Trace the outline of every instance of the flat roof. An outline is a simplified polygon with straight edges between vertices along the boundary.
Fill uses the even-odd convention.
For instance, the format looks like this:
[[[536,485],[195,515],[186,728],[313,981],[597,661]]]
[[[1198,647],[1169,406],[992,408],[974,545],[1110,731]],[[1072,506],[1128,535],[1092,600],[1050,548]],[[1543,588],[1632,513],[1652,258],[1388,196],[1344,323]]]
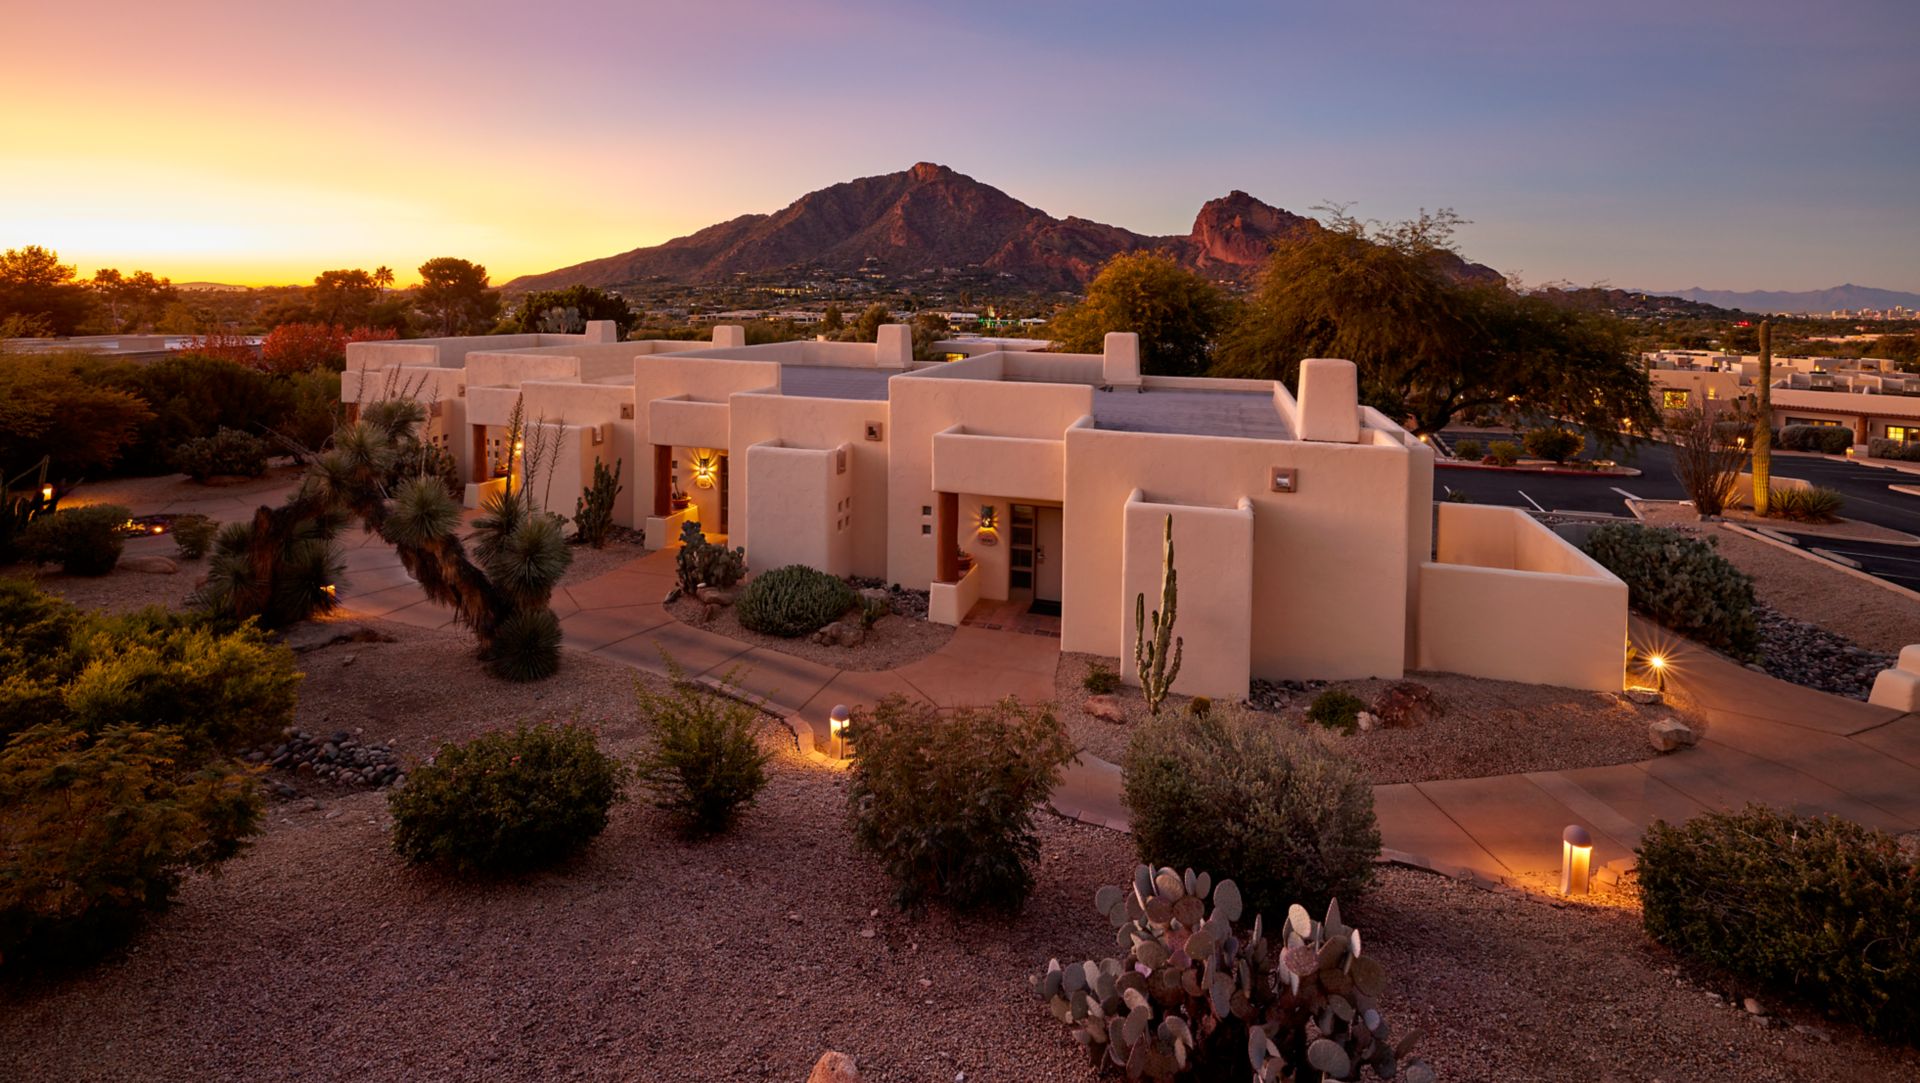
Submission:
[[[790,396],[851,400],[884,401],[888,399],[888,380],[895,372],[860,368],[783,364],[781,368],[781,394]]]
[[[1093,394],[1093,414],[1096,427],[1106,430],[1284,440],[1294,437],[1279,411],[1270,392],[1218,391],[1180,388],[1155,388],[1139,391],[1116,389]]]

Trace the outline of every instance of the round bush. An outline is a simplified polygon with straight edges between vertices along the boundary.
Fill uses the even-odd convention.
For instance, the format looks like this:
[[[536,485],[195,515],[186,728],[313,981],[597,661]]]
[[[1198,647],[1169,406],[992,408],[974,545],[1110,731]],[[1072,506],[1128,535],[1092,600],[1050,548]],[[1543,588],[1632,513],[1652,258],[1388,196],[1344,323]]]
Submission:
[[[850,587],[836,576],[798,564],[774,569],[751,581],[736,604],[736,612],[743,627],[765,634],[789,638],[810,634],[838,618],[855,605],[858,599]]]
[[[1518,444],[1511,441],[1499,440],[1492,442],[1488,448],[1489,457],[1499,466],[1508,467],[1515,465],[1519,459],[1521,450]]]
[[[573,725],[542,725],[489,734],[462,745],[443,745],[433,761],[411,771],[404,786],[390,796],[395,850],[413,863],[438,865],[456,872],[512,872],[545,865],[579,851],[606,827],[611,806],[623,798],[630,769],[599,749],[592,731]]]
[[[268,442],[243,431],[222,427],[212,436],[195,438],[182,443],[175,451],[172,460],[174,467],[197,481],[205,481],[212,477],[225,475],[257,477],[265,473],[272,448]]]
[[[1606,524],[1594,530],[1585,545],[1586,552],[1629,586],[1631,605],[1677,633],[1744,658],[1752,658],[1758,646],[1758,628],[1754,612],[1753,581],[1716,552],[1713,543],[1673,529],[1626,524]]]
[[[1656,822],[1646,832],[1637,857],[1645,929],[1658,942],[1767,987],[1788,989],[1830,1013],[1859,1023],[1871,1031],[1907,1042],[1920,1042],[1920,866],[1893,836],[1832,817],[1801,817],[1755,805],[1736,813],[1710,813],[1676,826]]]
[[[95,505],[72,509],[65,509],[35,518],[23,534],[21,548],[24,554],[38,563],[60,565],[67,574],[82,576],[103,576],[112,571],[121,556],[124,543],[122,528],[131,515],[127,508],[114,505]]]
[[[1170,712],[1149,720],[1131,737],[1123,766],[1124,790],[1139,858],[1158,867],[1208,869],[1239,884],[1254,912],[1276,919],[1295,901],[1317,912],[1333,898],[1351,899],[1367,886],[1380,842],[1369,781],[1347,758],[1307,737],[1223,703],[1203,717]]]
[[[1454,449],[1455,457],[1462,460],[1472,461],[1480,459],[1485,452],[1480,440],[1472,438],[1461,438],[1455,442]]]
[[[1524,437],[1525,449],[1532,455],[1557,463],[1562,463],[1578,454],[1585,447],[1585,437],[1579,433],[1556,427],[1543,427],[1528,431]]]
[[[1353,694],[1343,689],[1329,689],[1319,694],[1312,702],[1306,714],[1307,720],[1323,727],[1345,733],[1353,733],[1357,728],[1359,714],[1367,708],[1365,702]]]

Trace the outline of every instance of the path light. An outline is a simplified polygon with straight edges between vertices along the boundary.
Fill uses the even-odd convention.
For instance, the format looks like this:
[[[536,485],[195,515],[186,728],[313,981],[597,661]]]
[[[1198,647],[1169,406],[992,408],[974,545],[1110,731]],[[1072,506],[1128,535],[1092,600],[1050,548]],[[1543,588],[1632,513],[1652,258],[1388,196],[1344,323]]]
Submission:
[[[54,487],[50,484],[41,486],[41,497],[44,502],[51,502],[54,497]]]
[[[833,706],[830,712],[829,721],[835,759],[844,759],[844,732],[850,720],[850,710],[845,704]]]
[[[1656,653],[1648,657],[1648,667],[1654,678],[1656,691],[1664,692],[1665,688],[1667,661],[1664,655]]]
[[[1563,832],[1563,856],[1561,886],[1562,895],[1587,894],[1589,889],[1588,885],[1592,842],[1590,833],[1578,824],[1567,826]]]

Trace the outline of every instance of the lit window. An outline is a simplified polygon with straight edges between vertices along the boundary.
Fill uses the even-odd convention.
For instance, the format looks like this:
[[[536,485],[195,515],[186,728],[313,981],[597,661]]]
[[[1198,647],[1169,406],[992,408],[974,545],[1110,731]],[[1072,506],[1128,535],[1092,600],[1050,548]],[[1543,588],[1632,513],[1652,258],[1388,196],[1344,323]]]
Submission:
[[[1920,427],[1910,426],[1902,426],[1888,425],[1886,431],[1888,440],[1905,443],[1920,440]]]
[[[1688,408],[1690,400],[1690,392],[1685,389],[1667,389],[1662,392],[1662,405],[1664,409],[1679,410]]]

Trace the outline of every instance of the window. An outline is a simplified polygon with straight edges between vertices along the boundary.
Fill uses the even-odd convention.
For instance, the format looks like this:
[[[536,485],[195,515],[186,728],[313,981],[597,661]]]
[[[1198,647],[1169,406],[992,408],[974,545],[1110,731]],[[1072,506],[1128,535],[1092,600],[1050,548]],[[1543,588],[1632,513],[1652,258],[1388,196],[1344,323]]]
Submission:
[[[1685,389],[1667,389],[1662,391],[1662,408],[1672,410],[1682,410],[1688,408],[1690,400],[1690,392]]]
[[[1914,426],[1906,426],[1888,425],[1886,429],[1887,439],[1902,443],[1913,442],[1920,439],[1920,427]]]

